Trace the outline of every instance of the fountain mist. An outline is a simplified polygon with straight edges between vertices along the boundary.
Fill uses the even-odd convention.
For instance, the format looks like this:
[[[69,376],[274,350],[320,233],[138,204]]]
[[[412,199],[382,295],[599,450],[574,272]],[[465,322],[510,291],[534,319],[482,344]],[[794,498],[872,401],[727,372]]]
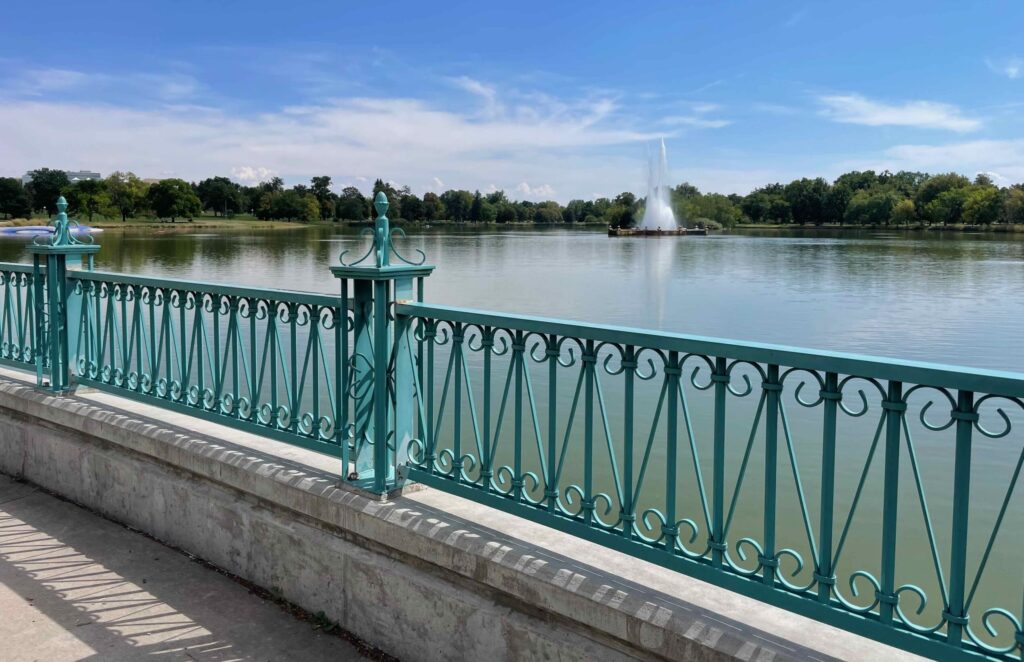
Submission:
[[[662,138],[658,155],[650,159],[649,177],[645,211],[640,225],[640,229],[651,230],[674,230],[678,226],[671,205],[671,193],[668,181],[668,172],[666,148]]]

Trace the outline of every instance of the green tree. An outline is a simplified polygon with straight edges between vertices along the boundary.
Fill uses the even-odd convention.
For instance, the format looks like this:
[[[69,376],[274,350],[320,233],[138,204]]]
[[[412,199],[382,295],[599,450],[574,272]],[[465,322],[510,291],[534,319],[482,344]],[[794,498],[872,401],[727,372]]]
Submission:
[[[893,224],[897,226],[908,226],[917,221],[916,208],[912,200],[908,199],[903,199],[894,205],[892,210],[890,219]]]
[[[847,206],[853,195],[853,190],[847,186],[836,184],[830,188],[825,198],[823,212],[825,223],[837,223],[841,225],[844,221],[845,214]]]
[[[447,212],[448,217],[455,222],[462,222],[468,218],[474,198],[471,192],[463,190],[448,190],[441,194],[440,198]]]
[[[400,202],[402,213],[402,218],[411,221],[423,220],[424,215],[423,203],[421,199],[411,192],[403,193],[400,197]]]
[[[425,221],[434,221],[443,220],[445,216],[445,211],[444,204],[438,195],[432,192],[424,193],[422,201],[422,214]]]
[[[999,189],[991,185],[977,184],[969,189],[964,197],[962,220],[966,225],[991,225],[999,220],[1002,204],[1002,200]]]
[[[1002,216],[1003,222],[1014,224],[1024,224],[1024,185],[1016,185],[1007,189],[1003,203]]]
[[[956,173],[947,173],[929,177],[923,182],[918,189],[914,199],[918,210],[918,214],[930,220],[931,216],[927,211],[928,205],[941,195],[949,190],[963,188],[970,184],[969,180],[965,177]]]
[[[192,217],[200,214],[202,210],[202,204],[189,182],[180,179],[172,178],[162,180],[150,186],[147,195],[147,203],[158,218],[168,218],[173,223],[179,217]]]
[[[693,199],[689,207],[692,213],[688,218],[696,220],[707,219],[727,228],[733,227],[742,217],[742,212],[726,195],[711,193]]]
[[[26,187],[33,209],[44,209],[50,215],[54,215],[57,211],[56,204],[63,191],[71,184],[65,171],[47,168],[42,168],[30,172],[31,180]]]
[[[334,215],[335,201],[335,197],[331,189],[332,181],[330,176],[316,176],[311,179],[311,185],[310,190],[318,203],[319,211],[318,215],[320,219],[325,220],[330,218]]]
[[[364,195],[360,192],[358,188],[349,186],[344,188],[339,196],[336,204],[335,211],[337,218],[343,220],[365,220],[368,216],[369,204]]]
[[[133,173],[117,171],[108,176],[105,180],[110,207],[113,211],[121,216],[123,223],[128,217],[138,215],[145,203],[147,185]]]
[[[845,216],[845,222],[857,225],[871,225],[876,226],[890,223],[893,209],[898,200],[896,195],[888,191],[880,190],[866,190],[862,189],[854,193],[847,208]]]
[[[104,180],[84,179],[65,189],[64,194],[69,206],[70,214],[85,214],[91,224],[95,214],[101,213],[103,209],[108,208],[110,203]]]
[[[924,209],[924,217],[930,222],[945,225],[951,225],[960,223],[968,191],[966,187],[950,188],[945,190],[927,204]]]
[[[546,201],[537,205],[534,209],[534,222],[540,224],[551,224],[560,223],[562,219],[561,209],[557,202],[551,201]]]
[[[801,225],[810,224],[821,225],[825,220],[825,205],[830,185],[821,177],[812,180],[807,178],[795,180],[786,186],[783,194],[790,207],[794,223]]]
[[[223,216],[240,212],[243,208],[243,198],[241,188],[227,177],[219,176],[204,180],[197,185],[196,192],[204,208],[213,211],[215,215],[219,214]]]
[[[8,218],[21,217],[28,217],[31,213],[31,203],[27,192],[19,179],[5,177],[0,179],[0,213]]]
[[[481,221],[483,200],[480,192],[478,189],[474,194],[469,213],[469,220],[472,222],[477,222]]]
[[[515,206],[507,202],[498,206],[495,220],[498,223],[511,223],[516,222],[517,218]]]

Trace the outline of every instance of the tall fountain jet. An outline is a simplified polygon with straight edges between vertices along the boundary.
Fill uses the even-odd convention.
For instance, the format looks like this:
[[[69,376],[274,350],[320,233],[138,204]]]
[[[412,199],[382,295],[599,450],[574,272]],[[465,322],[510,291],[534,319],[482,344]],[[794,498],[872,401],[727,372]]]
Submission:
[[[649,167],[649,177],[645,211],[640,226],[641,230],[656,230],[669,231],[677,229],[677,223],[671,205],[671,193],[668,178],[668,169],[665,143],[663,138],[660,142],[660,148],[657,158],[651,156]]]

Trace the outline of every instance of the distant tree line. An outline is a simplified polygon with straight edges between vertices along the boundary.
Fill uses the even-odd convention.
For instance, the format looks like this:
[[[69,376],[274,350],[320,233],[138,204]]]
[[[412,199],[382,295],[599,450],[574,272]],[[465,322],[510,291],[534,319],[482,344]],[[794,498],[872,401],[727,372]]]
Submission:
[[[248,213],[260,219],[299,221],[364,221],[373,218],[372,199],[382,190],[389,200],[389,218],[413,222],[583,224],[631,227],[643,216],[644,200],[627,191],[613,198],[575,199],[563,205],[555,201],[512,201],[502,190],[485,193],[456,189],[416,196],[408,186],[397,187],[378,178],[369,197],[352,185],[334,193],[330,176],[314,176],[308,185],[301,184],[286,188],[280,178],[247,187],[220,175],[194,183],[179,179],[164,179],[149,184],[130,172],[115,172],[105,179],[70,182],[63,171],[45,168],[33,171],[31,181],[24,187],[19,179],[0,177],[0,217],[26,217],[39,210],[54,215],[57,196],[64,195],[73,214],[91,221],[96,215],[126,219],[145,215],[167,220],[190,219],[205,212],[227,217]],[[857,171],[844,174],[831,183],[822,178],[796,180],[759,187],[747,195],[704,193],[686,182],[672,188],[671,199],[677,217],[687,224],[729,228],[739,224],[902,226],[1024,224],[1024,183],[1000,188],[985,173],[972,180],[955,173],[932,175],[926,173]]]

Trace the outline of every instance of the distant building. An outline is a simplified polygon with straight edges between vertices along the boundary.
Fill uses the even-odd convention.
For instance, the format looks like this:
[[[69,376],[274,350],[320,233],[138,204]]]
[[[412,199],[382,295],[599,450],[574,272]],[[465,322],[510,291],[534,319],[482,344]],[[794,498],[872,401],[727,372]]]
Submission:
[[[64,171],[70,182],[74,183],[85,180],[98,180],[102,178],[101,174],[99,172],[87,171]],[[32,174],[30,170],[24,174],[22,178],[22,184],[25,185],[32,181]]]

